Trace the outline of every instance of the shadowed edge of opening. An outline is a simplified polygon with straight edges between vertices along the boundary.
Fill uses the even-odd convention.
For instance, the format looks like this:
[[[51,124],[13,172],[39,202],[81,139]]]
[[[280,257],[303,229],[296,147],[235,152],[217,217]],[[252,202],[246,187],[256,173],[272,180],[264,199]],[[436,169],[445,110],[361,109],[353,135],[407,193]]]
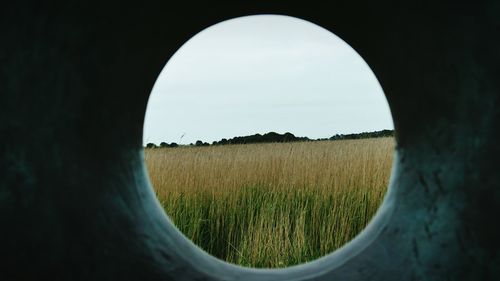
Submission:
[[[383,200],[376,212],[366,227],[351,240],[339,248],[328,254],[313,261],[283,268],[253,268],[241,266],[227,262],[213,256],[202,249],[183,234],[173,223],[168,216],[155,195],[148,173],[144,159],[144,155],[142,151],[142,173],[146,180],[142,187],[148,190],[156,206],[157,212],[161,213],[161,218],[156,222],[161,224],[162,237],[158,237],[159,241],[164,242],[165,249],[172,258],[169,267],[173,265],[183,267],[192,278],[200,277],[210,280],[226,279],[231,280],[310,280],[328,280],[335,275],[340,268],[354,259],[363,255],[364,250],[373,245],[377,244],[380,233],[385,229],[393,213],[396,198],[393,194],[395,189],[395,180],[398,175],[398,154],[395,148],[388,187]],[[308,22],[338,37],[352,48],[357,54],[361,56],[349,43],[330,30],[313,22],[296,17],[292,18]],[[212,26],[225,21],[240,18],[236,17],[209,25],[192,36],[194,36]],[[388,103],[393,123],[395,122],[390,103]],[[381,86],[382,81],[372,72]],[[184,42],[177,50],[181,48],[186,42]],[[397,133],[395,139],[397,148]],[[369,255],[373,259],[373,252]],[[275,16],[287,16],[277,14]],[[185,280],[179,276],[179,280]],[[361,57],[366,64],[365,58]],[[171,57],[166,60],[169,61]]]

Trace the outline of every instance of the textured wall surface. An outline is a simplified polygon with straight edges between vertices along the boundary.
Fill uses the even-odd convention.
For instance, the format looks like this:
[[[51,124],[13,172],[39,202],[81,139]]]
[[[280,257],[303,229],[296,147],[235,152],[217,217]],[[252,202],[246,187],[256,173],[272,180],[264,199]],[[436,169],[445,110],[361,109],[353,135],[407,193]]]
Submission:
[[[471,2],[468,6],[454,2],[425,4],[421,2],[362,2],[338,1],[280,3],[276,1],[180,2],[174,5],[167,1],[155,2],[65,1],[46,3],[24,1],[1,3],[0,16],[0,280],[421,280],[500,280],[500,232],[497,222],[500,206],[499,140],[500,136],[500,5],[498,1]],[[234,17],[263,13],[295,16],[323,26],[343,38],[366,60],[378,78],[389,101],[397,133],[397,148],[389,191],[378,213],[366,230],[343,248],[314,262],[285,269],[268,270],[243,268],[225,263],[202,252],[174,228],[155,199],[143,164],[142,129],[147,99],[155,80],[168,59],[189,38],[210,25]]]

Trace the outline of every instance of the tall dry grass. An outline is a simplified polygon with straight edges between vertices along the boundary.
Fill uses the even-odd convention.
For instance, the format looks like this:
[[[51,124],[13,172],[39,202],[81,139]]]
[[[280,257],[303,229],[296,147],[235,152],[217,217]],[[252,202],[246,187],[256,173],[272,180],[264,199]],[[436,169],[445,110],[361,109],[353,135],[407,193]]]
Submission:
[[[374,139],[216,146],[146,149],[145,156],[150,177],[158,198],[166,212],[184,234],[208,252],[224,260],[245,266],[258,267],[282,267],[309,261],[324,255],[345,244],[364,228],[380,204],[385,193],[389,178],[394,142],[392,138],[378,138]]]

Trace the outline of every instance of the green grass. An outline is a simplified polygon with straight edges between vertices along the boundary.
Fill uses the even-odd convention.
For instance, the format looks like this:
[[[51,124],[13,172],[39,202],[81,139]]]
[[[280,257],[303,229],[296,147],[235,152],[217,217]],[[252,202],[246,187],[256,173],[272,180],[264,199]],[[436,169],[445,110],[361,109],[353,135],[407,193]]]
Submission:
[[[181,231],[203,249],[217,257],[236,264],[252,267],[283,267],[310,261],[333,251],[350,240],[364,228],[376,211],[385,193],[390,171],[393,142],[392,138],[327,142],[244,145],[193,148],[153,149],[146,151],[146,159],[153,184],[159,199],[166,212]]]

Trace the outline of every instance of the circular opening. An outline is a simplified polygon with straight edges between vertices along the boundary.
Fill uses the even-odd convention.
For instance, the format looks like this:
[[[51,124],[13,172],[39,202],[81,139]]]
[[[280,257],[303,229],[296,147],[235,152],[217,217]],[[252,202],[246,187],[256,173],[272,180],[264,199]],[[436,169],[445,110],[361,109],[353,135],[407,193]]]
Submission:
[[[393,152],[393,126],[389,109],[381,88],[370,68],[350,46],[332,33],[307,21],[287,16],[261,15],[233,19],[216,24],[202,31],[185,43],[168,62],[157,80],[149,99],[144,128],[145,158],[150,178],[158,198],[168,215],[182,232],[205,251],[223,260],[248,267],[284,267],[310,261],[334,251],[350,240],[364,228],[380,205],[388,184]]]

